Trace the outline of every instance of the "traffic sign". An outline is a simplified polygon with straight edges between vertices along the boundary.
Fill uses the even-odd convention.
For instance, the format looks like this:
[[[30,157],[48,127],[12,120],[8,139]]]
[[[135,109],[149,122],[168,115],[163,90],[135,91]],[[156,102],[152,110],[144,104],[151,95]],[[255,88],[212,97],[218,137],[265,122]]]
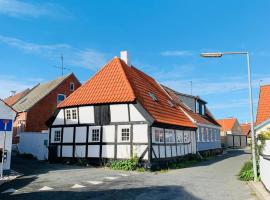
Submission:
[[[11,131],[12,129],[12,120],[8,119],[0,119],[0,131]]]

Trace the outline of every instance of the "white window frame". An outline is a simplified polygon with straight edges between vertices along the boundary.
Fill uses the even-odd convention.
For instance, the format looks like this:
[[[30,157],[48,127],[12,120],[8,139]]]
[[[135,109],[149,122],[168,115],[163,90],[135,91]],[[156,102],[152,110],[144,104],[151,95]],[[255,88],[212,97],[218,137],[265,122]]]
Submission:
[[[165,139],[166,143],[175,143],[174,131],[169,129],[165,129]]]
[[[196,109],[196,113],[199,113],[199,108],[200,104],[196,99],[196,106],[195,104]]]
[[[191,142],[190,138],[191,140],[190,135],[190,131],[186,132],[188,131],[184,131],[184,138],[183,139],[184,143],[189,143]]]
[[[70,89],[69,87],[70,91],[75,91],[75,86],[74,82],[70,82]]]
[[[55,130],[54,133],[54,142],[61,142],[61,130]],[[59,134],[59,135],[58,136],[58,134]],[[57,138],[57,139],[56,140],[56,138]]]
[[[65,118],[67,121],[78,120],[78,112],[77,108],[69,108],[71,109],[66,109],[65,112]],[[75,119],[74,116],[74,111],[76,113],[75,115]]]
[[[179,143],[184,143],[183,135],[183,131],[176,131],[176,142]]]
[[[159,128],[155,128],[154,131],[154,142],[157,143],[164,143],[164,130]]]
[[[100,142],[100,128],[93,128],[91,132],[92,132],[91,137],[92,142]],[[96,139],[97,138],[99,139]]]
[[[121,134],[120,138],[122,142],[129,142],[130,140],[130,130],[132,130],[128,127],[125,127],[121,128]],[[129,130],[127,131],[123,132],[125,131],[123,130]],[[126,135],[122,135],[125,133],[126,133]],[[127,139],[124,139],[125,138]]]
[[[66,99],[66,95],[64,94],[57,94],[57,105]],[[63,100],[59,100],[58,98],[59,96],[63,96],[65,98]]]

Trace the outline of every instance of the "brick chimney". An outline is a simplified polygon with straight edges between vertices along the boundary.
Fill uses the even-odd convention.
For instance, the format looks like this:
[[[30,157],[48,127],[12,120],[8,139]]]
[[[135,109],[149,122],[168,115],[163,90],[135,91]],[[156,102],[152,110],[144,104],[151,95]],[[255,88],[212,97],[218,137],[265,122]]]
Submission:
[[[130,65],[130,60],[128,56],[128,52],[126,51],[121,51],[120,53],[120,57],[129,67]]]

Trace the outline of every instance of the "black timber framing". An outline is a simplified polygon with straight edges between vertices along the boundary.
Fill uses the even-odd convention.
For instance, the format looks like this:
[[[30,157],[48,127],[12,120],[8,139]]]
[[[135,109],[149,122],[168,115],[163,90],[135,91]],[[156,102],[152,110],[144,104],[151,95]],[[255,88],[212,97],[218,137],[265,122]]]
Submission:
[[[102,164],[102,153],[103,143],[102,145],[103,141],[103,126],[100,126],[100,130],[99,145],[99,155],[100,161]]]
[[[119,126],[115,125],[114,141],[114,159],[117,159],[117,137],[118,133],[117,135],[118,127]]]
[[[79,111],[79,107],[76,107],[77,111],[78,124],[80,124],[80,118]]]
[[[61,143],[63,143],[63,137],[64,127],[62,127],[61,130]],[[62,147],[63,147],[61,144],[60,149],[60,157],[62,158],[63,151]],[[58,147],[57,146],[57,148],[58,148]]]
[[[86,137],[86,148],[85,157],[88,158],[88,150],[89,138],[89,134],[90,136],[89,131],[89,126],[87,126],[86,133],[87,134]]]
[[[132,159],[133,155],[133,125],[131,125],[130,128],[130,156]]]
[[[76,127],[73,127],[73,146],[72,157],[75,158],[76,144]]]

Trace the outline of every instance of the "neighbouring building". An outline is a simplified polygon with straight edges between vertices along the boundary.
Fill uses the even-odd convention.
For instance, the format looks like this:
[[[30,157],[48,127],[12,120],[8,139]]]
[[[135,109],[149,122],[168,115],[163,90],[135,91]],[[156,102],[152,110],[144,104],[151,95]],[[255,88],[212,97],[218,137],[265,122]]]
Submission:
[[[221,119],[217,120],[217,121],[221,127],[221,142],[223,146],[228,147],[245,147],[247,144],[247,136],[243,134],[242,128],[241,127],[237,119],[237,118],[232,117],[230,118]]]
[[[8,104],[15,110],[18,112],[16,120],[13,125],[14,126],[13,133],[13,143],[15,144],[19,143],[20,133],[33,132],[40,132],[48,130],[46,122],[51,116],[54,112],[57,105],[73,92],[81,85],[80,83],[73,73],[72,73],[46,83],[42,83],[35,86],[31,89],[28,89],[22,92],[9,97],[3,100]]]
[[[251,124],[247,122],[239,125],[241,126],[243,135],[247,136],[247,141],[250,146],[251,144]]]
[[[264,85],[260,87],[260,91],[258,104],[256,120],[256,124],[255,129],[256,135],[260,134],[261,132],[266,131],[269,127],[270,129],[270,85]]]
[[[201,152],[209,150],[218,150],[221,148],[220,127],[220,126],[208,109],[206,105],[208,103],[203,100],[200,97],[181,93],[171,89],[165,86],[163,86],[166,91],[180,103],[184,104],[181,109],[183,109],[184,112],[194,124],[198,127],[197,130],[197,149],[200,153]]]
[[[112,159],[128,159],[136,156],[149,167],[153,167],[181,157],[190,154],[196,154],[196,127],[180,108],[180,105],[172,99],[159,83],[151,77],[129,64],[127,52],[121,52],[121,59],[116,57],[111,60],[82,86],[62,102],[58,106],[58,113],[51,119],[50,134],[50,151],[49,155],[50,159],[59,159],[57,160],[80,158],[86,158],[90,161],[100,163]]]
[[[14,110],[8,105],[3,101],[0,98],[0,169],[3,167],[5,173],[8,173],[10,169],[11,161],[12,140],[12,124],[15,119],[17,112]],[[5,154],[4,165],[3,165],[2,160],[2,155],[4,147],[5,145]],[[6,123],[5,124],[5,120],[10,120]],[[6,130],[8,131],[3,131]]]

